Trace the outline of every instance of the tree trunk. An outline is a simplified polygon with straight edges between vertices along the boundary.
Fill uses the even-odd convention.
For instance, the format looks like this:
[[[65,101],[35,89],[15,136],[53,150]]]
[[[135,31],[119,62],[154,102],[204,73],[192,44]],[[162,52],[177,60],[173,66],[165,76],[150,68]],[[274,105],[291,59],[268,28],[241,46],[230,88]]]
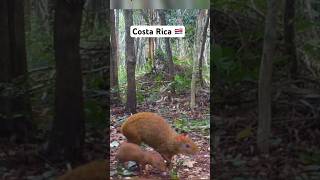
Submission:
[[[111,24],[110,22],[111,28],[111,60],[110,64],[111,70],[110,72],[111,86],[113,90],[113,95],[110,97],[114,97],[112,101],[116,101],[118,103],[120,99],[119,91],[118,72],[118,47],[116,30],[115,18],[115,14],[114,10],[111,10],[110,17]]]
[[[133,24],[132,10],[124,10],[125,20],[125,50],[126,62],[127,68],[126,66],[127,74],[127,102],[126,107],[129,112],[134,113],[136,112],[136,89],[135,74],[135,70],[136,60],[134,46],[134,40],[130,35],[130,28]]]
[[[169,80],[172,81],[174,80],[174,65],[172,57],[172,52],[170,42],[170,38],[165,38],[165,47],[167,55],[168,68],[169,76]],[[161,25],[167,25],[166,21],[165,16],[164,10],[159,10],[159,14]]]
[[[85,126],[83,100],[82,84],[81,61],[79,51],[80,32],[82,12],[83,5],[83,1],[75,1],[57,0],[55,11],[54,34],[54,44],[56,64],[55,101],[55,117],[49,141],[48,150],[49,155],[55,157],[61,154],[68,160],[72,162],[81,159],[85,135]]]
[[[198,73],[199,68],[199,64],[200,54],[199,49],[201,49],[201,37],[203,37],[203,32],[205,24],[205,18],[206,10],[199,10],[197,18],[196,30],[196,34],[194,43],[193,56],[193,67],[191,85],[191,95],[190,108],[193,110],[195,108],[196,102],[196,97],[197,85],[199,81],[199,71]]]
[[[50,34],[51,34],[53,30],[54,16],[54,12],[55,4],[57,0],[48,0],[48,16],[47,14],[48,18],[47,16],[48,21],[47,19],[48,23],[48,32],[50,32]]]
[[[298,75],[298,64],[296,48],[295,41],[295,30],[294,26],[295,10],[295,0],[286,0],[285,4],[284,25],[284,36],[286,51],[287,58],[291,65],[290,70],[290,76],[293,77],[297,77]]]
[[[29,0],[25,0],[24,9],[25,25],[25,30],[26,32],[30,32],[31,30],[31,16],[32,6],[31,2],[33,1]]]
[[[275,52],[275,47],[277,35],[276,34],[277,4],[280,3],[276,0],[267,0],[268,8],[266,18],[263,49],[262,58],[260,68],[258,95],[259,100],[258,107],[259,111],[259,115],[257,137],[257,144],[258,148],[261,153],[269,153],[269,141],[271,126],[271,120],[272,116],[271,107],[271,97],[272,75],[272,63]]]
[[[105,9],[109,9],[109,2],[105,0],[96,0],[95,5],[94,13],[95,11],[96,13],[96,24],[97,22],[96,27],[99,28],[106,28],[106,27],[107,23],[106,25],[105,21],[106,23],[105,18],[106,20],[109,14],[105,11]]]
[[[116,68],[117,72],[116,75],[118,76],[119,67],[121,63],[121,59],[120,55],[121,45],[119,42],[121,42],[121,38],[120,40],[121,37],[119,31],[120,25],[119,27],[120,11],[119,9],[117,10],[116,11],[115,19],[116,23],[116,30],[115,28],[116,35],[117,39],[116,37],[117,47],[118,45],[117,54],[118,54],[117,69]]]
[[[2,0],[0,3],[0,74],[0,120],[1,124],[0,129],[0,136],[12,137],[16,137],[16,140],[26,141],[29,137],[32,129],[31,116],[31,108],[29,100],[27,78],[27,67],[25,43],[24,20],[24,1],[16,0]]]
[[[153,71],[155,67],[154,56],[154,48],[155,50],[154,44],[155,38],[150,37],[149,39],[148,37],[148,60],[149,65],[151,68],[151,72]],[[143,12],[145,11],[141,10],[141,14],[144,19],[148,25],[152,26],[154,23],[154,15],[153,10],[145,10],[148,12]]]
[[[205,85],[203,83],[202,67],[203,69],[203,56],[205,48],[206,41],[207,37],[207,32],[209,21],[209,14],[207,14],[207,16],[203,32],[202,41],[200,53],[199,64],[199,81],[201,86]]]
[[[316,13],[313,13],[314,9],[313,11],[311,0],[305,0],[304,3],[306,7],[304,8],[306,8],[305,10],[306,14],[307,12],[308,20],[313,23],[315,22],[315,16],[314,14]],[[309,32],[310,32],[312,40],[313,39],[319,39],[319,35],[318,35],[316,26],[312,26]]]
[[[52,26],[51,21],[53,20],[52,17],[53,10],[53,6],[56,0],[36,0],[38,1],[33,1],[35,9],[35,17],[39,18],[39,19],[41,23],[41,27],[46,33],[50,34],[52,31]]]
[[[95,3],[94,4],[95,0],[87,0],[85,6],[86,6],[85,9],[86,9],[85,20],[84,25],[89,32],[92,32],[95,26],[95,11],[94,13],[95,5],[94,7]]]

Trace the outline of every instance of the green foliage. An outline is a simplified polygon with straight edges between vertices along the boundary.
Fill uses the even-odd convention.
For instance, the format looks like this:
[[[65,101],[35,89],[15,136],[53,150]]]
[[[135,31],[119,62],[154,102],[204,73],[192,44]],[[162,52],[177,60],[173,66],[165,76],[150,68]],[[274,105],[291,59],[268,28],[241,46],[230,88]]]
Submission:
[[[27,31],[26,34],[26,47],[28,64],[29,68],[33,68],[38,67],[52,65],[54,62],[53,39],[53,35],[50,31],[49,33],[44,31],[44,28],[40,21],[38,17],[32,17],[31,20],[31,32]]]
[[[299,154],[299,158],[303,163],[308,165],[315,164],[320,164],[320,153],[319,149],[318,151],[313,151],[315,152],[308,150],[310,152],[303,152]]]
[[[227,9],[229,10],[241,12],[242,11],[247,11],[248,5],[249,3],[251,6],[251,0],[218,0],[214,0],[214,4],[213,7],[219,9]],[[257,9],[262,10],[266,10],[266,1],[264,0],[256,0],[252,1],[257,8]]]
[[[209,133],[210,129],[210,123],[209,119],[202,119],[192,120],[185,118],[181,119],[179,119],[175,120],[174,125],[179,131],[184,132],[188,132],[197,130],[200,131],[204,131],[205,133]]]
[[[173,180],[179,180],[180,179],[178,173],[177,169],[176,168],[172,168],[174,169],[171,169],[169,173],[170,173],[170,179]]]
[[[138,83],[136,84],[137,88],[136,94],[137,102],[140,103],[144,102],[145,98],[145,94],[146,96],[145,92],[146,91],[142,89],[142,84]]]
[[[164,74],[160,73],[155,76],[155,80],[157,83],[161,83],[164,79]]]
[[[308,20],[302,17],[297,17],[296,19],[295,26],[297,33],[299,33],[307,31],[311,29],[315,24]]]
[[[151,58],[147,58],[147,63],[145,69],[146,72],[151,72],[152,68],[152,59]]]
[[[303,47],[303,50],[308,54],[314,57],[320,57],[319,54],[320,49],[320,45],[319,41],[312,39],[314,40],[311,40],[305,43]],[[317,59],[319,58],[314,58]]]
[[[102,89],[104,88],[106,83],[104,77],[103,77],[100,75],[91,75],[90,77],[88,86],[93,89]]]
[[[119,66],[118,72],[118,76],[119,84],[124,85],[122,84],[126,84],[127,79],[127,75],[126,71],[125,66]]]
[[[173,61],[175,65],[179,65],[182,66],[186,68],[191,67],[187,70],[191,70],[190,71],[192,70],[193,60],[191,58],[187,59],[179,59],[178,57],[174,56],[173,57]]]
[[[82,17],[81,34],[81,39],[90,40],[98,40],[102,39],[106,37],[109,37],[110,33],[110,27],[107,23],[106,25],[106,21],[103,21],[99,23],[98,18],[95,18],[91,16],[85,14],[84,13]],[[106,17],[108,17],[108,13],[107,12]]]
[[[85,101],[84,106],[85,112],[85,116],[86,120],[90,126],[97,128],[105,128],[106,126],[106,110],[102,108],[101,104],[96,100],[93,99]]]
[[[219,77],[220,78],[224,79],[231,83],[234,83],[243,80],[256,80],[258,77],[259,66],[257,65],[254,67],[250,69],[247,68],[246,64],[242,64],[242,63],[237,57],[237,55],[234,49],[225,47],[222,47],[218,45],[211,51],[211,58],[216,68],[216,71]]]
[[[161,95],[159,92],[160,92],[160,88],[156,87],[157,88],[152,88],[149,96],[148,99],[149,102],[154,102],[160,99]]]
[[[156,49],[155,54],[155,58],[161,58],[165,57],[165,53],[160,49]]]
[[[188,125],[188,121],[186,120],[181,119],[177,119],[175,122],[174,126],[176,126],[174,127],[182,131],[183,132],[188,132],[190,130]]]
[[[140,91],[137,91],[136,98],[137,96],[137,102],[139,103],[143,103],[145,99],[144,93]]]
[[[189,45],[193,45],[194,43],[196,30],[195,26],[196,28],[196,18],[195,16],[188,19],[184,19],[185,22],[186,20],[185,29],[185,39],[187,39],[187,40],[189,44]]]
[[[175,75],[174,80],[174,86],[178,92],[185,91],[185,90],[190,88],[191,81],[190,77],[192,76],[188,77],[187,77],[183,75]]]

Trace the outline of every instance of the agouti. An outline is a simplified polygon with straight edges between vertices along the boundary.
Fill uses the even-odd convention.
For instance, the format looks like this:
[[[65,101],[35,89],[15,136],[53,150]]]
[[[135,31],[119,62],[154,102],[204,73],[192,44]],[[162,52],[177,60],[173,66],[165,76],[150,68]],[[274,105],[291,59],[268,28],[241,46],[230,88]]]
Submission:
[[[128,142],[134,143],[139,145],[143,142],[153,148],[162,155],[167,162],[167,164],[171,169],[171,159],[174,155],[182,153],[183,154],[195,154],[198,150],[197,145],[188,137],[182,134],[177,134],[170,126],[165,119],[155,113],[147,112],[140,112],[129,117],[123,124],[121,128],[121,131],[126,138],[127,138]]]
[[[120,146],[116,154],[116,159],[120,162],[118,163],[123,163],[129,161],[134,161],[138,163],[140,168],[140,172],[142,172],[145,168],[146,164],[149,164],[161,171],[166,171],[166,166],[164,160],[159,153],[158,153],[154,151],[145,151],[141,149],[138,145],[131,143],[123,142]]]
[[[57,178],[57,180],[106,180],[108,175],[107,174],[108,169],[106,160],[96,160],[84,165],[78,167]]]

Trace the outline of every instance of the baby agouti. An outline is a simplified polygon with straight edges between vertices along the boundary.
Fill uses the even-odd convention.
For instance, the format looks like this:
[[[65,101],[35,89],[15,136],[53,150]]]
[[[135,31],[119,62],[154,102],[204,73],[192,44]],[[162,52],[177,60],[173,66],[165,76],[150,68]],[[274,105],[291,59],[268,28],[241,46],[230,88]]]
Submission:
[[[149,164],[161,171],[166,171],[166,166],[164,160],[161,156],[161,155],[154,151],[145,151],[141,149],[138,145],[131,143],[123,142],[120,146],[116,154],[116,159],[120,162],[118,163],[123,163],[129,161],[134,161],[138,163],[140,168],[140,173],[144,169],[145,169],[146,164]]]
[[[78,167],[57,178],[57,180],[104,180],[108,178],[107,171],[109,171],[108,169],[106,160],[97,160]]]
[[[177,134],[168,124],[165,119],[155,113],[147,112],[143,112],[132,115],[122,124],[121,131],[126,138],[127,138],[128,142],[134,143],[139,145],[143,142],[153,148],[162,155],[167,162],[167,164],[171,169],[171,158],[175,155],[180,153],[185,154],[195,154],[198,150],[197,146],[191,139],[186,136],[181,134]]]

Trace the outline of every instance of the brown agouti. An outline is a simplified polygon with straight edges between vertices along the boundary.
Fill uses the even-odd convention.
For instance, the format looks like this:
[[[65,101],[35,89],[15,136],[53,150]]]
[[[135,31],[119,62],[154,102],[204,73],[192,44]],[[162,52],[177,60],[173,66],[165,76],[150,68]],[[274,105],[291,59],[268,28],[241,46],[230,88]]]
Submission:
[[[96,160],[84,165],[80,166],[76,168],[57,178],[57,180],[105,180],[108,178],[109,178],[107,174],[108,169],[106,160]]]
[[[131,143],[123,142],[120,146],[116,154],[116,159],[120,162],[118,163],[123,163],[129,161],[134,161],[138,163],[140,168],[140,173],[144,169],[145,169],[146,164],[149,164],[161,171],[166,171],[166,166],[164,160],[159,153],[158,153],[154,151],[145,151],[141,149],[138,145]]]
[[[167,166],[171,167],[171,158],[175,155],[180,153],[185,154],[195,154],[198,150],[197,146],[191,139],[186,136],[181,134],[177,134],[168,124],[165,119],[155,113],[147,112],[140,112],[129,117],[122,125],[121,130],[122,134],[127,138],[128,142],[134,143],[139,145],[143,142],[153,148],[162,155],[167,162]]]

